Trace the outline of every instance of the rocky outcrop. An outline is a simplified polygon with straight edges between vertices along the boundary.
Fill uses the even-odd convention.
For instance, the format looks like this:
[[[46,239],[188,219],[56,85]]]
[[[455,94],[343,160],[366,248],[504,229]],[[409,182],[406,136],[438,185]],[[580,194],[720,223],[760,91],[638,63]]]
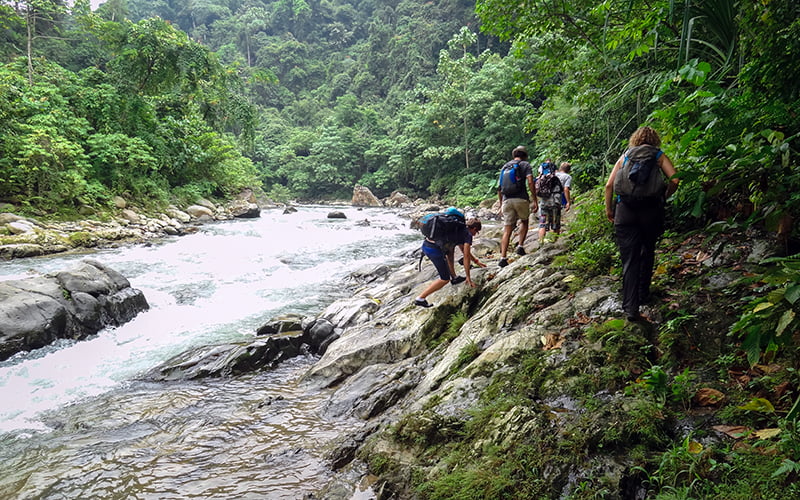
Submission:
[[[366,186],[356,185],[353,190],[352,205],[358,207],[379,207],[383,205]]]
[[[0,282],[0,361],[18,352],[42,347],[60,338],[81,339],[94,334],[108,326],[117,326],[131,320],[140,312],[150,308],[141,291],[132,288],[127,279],[117,272],[95,261],[85,260],[74,269],[23,280],[12,280]]]
[[[227,377],[262,369],[270,369],[286,359],[305,354],[323,354],[331,342],[338,338],[338,332],[332,323],[322,318],[310,319],[295,315],[289,315],[271,320],[257,329],[256,334],[258,338],[251,342],[233,343],[200,347],[190,350],[172,358],[146,373],[142,378],[151,381],[163,381],[186,380],[211,377]]]

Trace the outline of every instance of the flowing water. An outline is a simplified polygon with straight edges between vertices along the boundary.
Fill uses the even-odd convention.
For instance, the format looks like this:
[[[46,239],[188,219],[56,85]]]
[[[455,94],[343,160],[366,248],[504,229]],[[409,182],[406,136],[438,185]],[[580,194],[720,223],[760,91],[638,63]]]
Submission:
[[[121,272],[147,299],[151,308],[120,328],[109,328],[84,341],[62,340],[44,348],[20,354],[0,364],[0,498],[97,499],[236,498],[299,498],[323,485],[331,476],[322,459],[326,444],[342,430],[359,422],[325,420],[318,411],[328,395],[305,386],[300,377],[315,361],[311,356],[292,359],[274,370],[234,378],[158,384],[136,381],[139,374],[194,346],[253,339],[255,329],[277,315],[288,313],[313,315],[348,292],[342,284],[348,274],[361,266],[404,263],[420,239],[395,212],[382,209],[343,209],[348,219],[327,219],[330,207],[308,206],[292,214],[264,210],[260,219],[241,220],[205,225],[194,235],[170,238],[158,244],[105,250],[88,255],[74,255],[20,260],[0,264],[0,279],[18,278],[70,268],[87,256]]]

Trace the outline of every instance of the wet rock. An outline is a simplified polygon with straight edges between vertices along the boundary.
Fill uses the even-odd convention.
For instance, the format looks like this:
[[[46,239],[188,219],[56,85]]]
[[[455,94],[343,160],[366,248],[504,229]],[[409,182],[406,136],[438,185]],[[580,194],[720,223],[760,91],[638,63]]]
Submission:
[[[0,361],[20,351],[42,347],[59,338],[82,339],[94,334],[107,326],[117,326],[128,321],[149,307],[142,293],[130,287],[129,281],[117,272],[95,261],[85,260],[74,269],[23,280],[12,280],[0,282]]]
[[[298,211],[295,207],[289,206],[288,206],[283,210],[283,214],[288,214],[295,213]]]
[[[330,219],[345,219],[347,218],[345,214],[343,212],[339,211],[333,211],[328,213],[327,218]]]
[[[250,343],[229,344],[210,346],[205,346],[190,350],[172,358],[144,375],[144,380],[161,381],[187,380],[211,377],[227,377],[262,369],[272,368],[282,361],[303,353],[304,338],[301,332],[297,334],[267,337]]]
[[[198,219],[206,218],[207,219],[213,219],[213,211],[205,206],[199,205],[192,205],[186,208],[186,212],[191,216]]]
[[[304,317],[300,315],[285,315],[274,319],[258,328],[255,334],[259,336],[272,335],[277,335],[290,332],[302,332],[303,330],[302,324]]]

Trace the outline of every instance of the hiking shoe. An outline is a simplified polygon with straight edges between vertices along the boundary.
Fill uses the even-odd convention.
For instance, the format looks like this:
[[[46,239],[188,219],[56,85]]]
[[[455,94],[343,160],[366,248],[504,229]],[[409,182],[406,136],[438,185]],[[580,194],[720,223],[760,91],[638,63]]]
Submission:
[[[465,281],[467,279],[464,277],[460,276],[456,276],[450,280],[452,285],[456,285],[461,283]]]
[[[503,268],[504,267],[508,266],[508,262],[506,258],[502,258],[499,262],[499,267]]]
[[[523,246],[518,246],[516,249],[516,253],[521,256],[527,255],[526,254],[526,252]]]
[[[414,304],[421,307],[428,308],[432,307],[433,305],[429,303],[426,299],[421,299],[417,298],[416,300],[415,298]]]

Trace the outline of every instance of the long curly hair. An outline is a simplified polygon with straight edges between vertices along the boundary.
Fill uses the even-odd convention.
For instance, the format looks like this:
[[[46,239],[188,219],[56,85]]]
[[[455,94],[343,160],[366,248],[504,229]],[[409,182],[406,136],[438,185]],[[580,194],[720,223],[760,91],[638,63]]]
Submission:
[[[656,147],[660,147],[661,141],[657,132],[649,126],[645,126],[638,129],[630,136],[629,143],[629,148],[646,144]]]

